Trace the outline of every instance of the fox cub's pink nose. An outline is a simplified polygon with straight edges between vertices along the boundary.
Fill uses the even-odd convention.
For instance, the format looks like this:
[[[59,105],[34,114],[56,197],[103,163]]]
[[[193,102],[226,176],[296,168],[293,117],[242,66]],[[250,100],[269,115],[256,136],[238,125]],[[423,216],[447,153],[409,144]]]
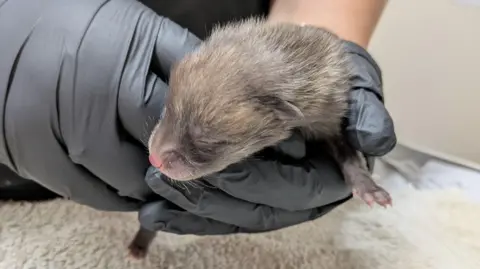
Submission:
[[[151,164],[153,166],[157,168],[161,168],[163,164],[162,163],[161,161],[154,156],[153,155],[149,155],[149,161]]]

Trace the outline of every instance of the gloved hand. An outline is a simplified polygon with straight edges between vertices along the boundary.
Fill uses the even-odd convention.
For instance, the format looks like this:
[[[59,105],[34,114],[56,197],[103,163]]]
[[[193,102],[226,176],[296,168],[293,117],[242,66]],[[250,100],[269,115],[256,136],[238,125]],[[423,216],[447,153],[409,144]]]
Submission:
[[[142,142],[146,141],[148,129],[153,127],[148,120],[160,114],[167,85],[150,69],[151,65],[161,71],[186,50],[192,49],[198,40],[140,3],[132,0],[37,0],[0,1],[0,121],[0,162],[6,165],[21,176],[35,181],[69,199],[101,210],[135,211],[151,197],[157,197],[145,182],[145,174],[149,166],[147,153]]]
[[[392,150],[396,144],[396,138],[393,121],[383,103],[384,101],[382,83],[382,77],[380,68],[369,53],[359,45],[349,41],[344,41],[346,51],[348,52],[353,63],[353,74],[351,81],[353,86],[350,95],[350,107],[346,130],[348,140],[356,149],[362,152],[367,156],[383,156]]]

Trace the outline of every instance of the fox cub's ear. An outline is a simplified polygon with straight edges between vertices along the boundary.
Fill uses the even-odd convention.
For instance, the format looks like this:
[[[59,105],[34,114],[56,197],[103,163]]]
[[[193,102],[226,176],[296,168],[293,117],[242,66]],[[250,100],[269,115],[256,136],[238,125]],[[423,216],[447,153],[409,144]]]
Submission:
[[[257,97],[259,103],[265,106],[273,108],[274,111],[278,118],[284,121],[291,121],[302,120],[304,117],[303,113],[301,112],[299,108],[290,102],[286,101],[281,98],[277,96],[271,95],[261,96]]]

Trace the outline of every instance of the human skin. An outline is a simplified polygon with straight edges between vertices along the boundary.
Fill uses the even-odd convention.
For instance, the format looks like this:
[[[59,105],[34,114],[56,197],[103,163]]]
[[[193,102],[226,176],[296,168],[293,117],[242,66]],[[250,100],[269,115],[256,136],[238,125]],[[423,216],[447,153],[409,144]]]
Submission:
[[[271,8],[268,20],[271,22],[287,22],[299,24],[306,24],[325,28],[333,32],[342,39],[356,43],[366,49],[368,46],[372,36],[387,3],[387,0],[364,0],[360,1],[348,0],[271,0]]]

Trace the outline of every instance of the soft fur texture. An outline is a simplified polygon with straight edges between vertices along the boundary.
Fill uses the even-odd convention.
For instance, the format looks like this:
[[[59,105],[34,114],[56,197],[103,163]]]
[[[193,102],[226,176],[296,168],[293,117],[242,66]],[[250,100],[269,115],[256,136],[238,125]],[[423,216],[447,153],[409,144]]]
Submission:
[[[194,51],[175,64],[170,74],[168,94],[166,98],[163,117],[152,132],[149,141],[149,151],[164,175],[177,180],[193,180],[223,170],[229,165],[238,162],[267,147],[277,144],[291,135],[292,130],[297,129],[309,137],[331,140],[340,136],[342,123],[348,108],[348,94],[351,88],[350,58],[344,49],[344,44],[339,37],[324,29],[285,23],[271,24],[257,18],[253,18],[239,22],[234,22],[215,29],[209,38]],[[357,157],[354,152],[349,154]]]
[[[395,201],[393,208],[385,209],[378,207],[370,209],[360,201],[355,199],[317,221],[265,234],[210,237],[180,236],[161,233],[156,239],[145,261],[133,261],[126,257],[126,247],[138,225],[135,214],[110,213],[100,212],[66,201],[54,201],[36,205],[7,203],[0,204],[0,269],[32,268],[67,269],[113,268],[171,269],[178,268],[233,269],[240,268],[257,269],[284,268],[301,269],[305,268],[320,269],[324,268],[345,269],[405,269],[453,269],[480,269],[480,204],[470,201],[459,192],[446,190],[422,191],[408,188],[391,192]]]

